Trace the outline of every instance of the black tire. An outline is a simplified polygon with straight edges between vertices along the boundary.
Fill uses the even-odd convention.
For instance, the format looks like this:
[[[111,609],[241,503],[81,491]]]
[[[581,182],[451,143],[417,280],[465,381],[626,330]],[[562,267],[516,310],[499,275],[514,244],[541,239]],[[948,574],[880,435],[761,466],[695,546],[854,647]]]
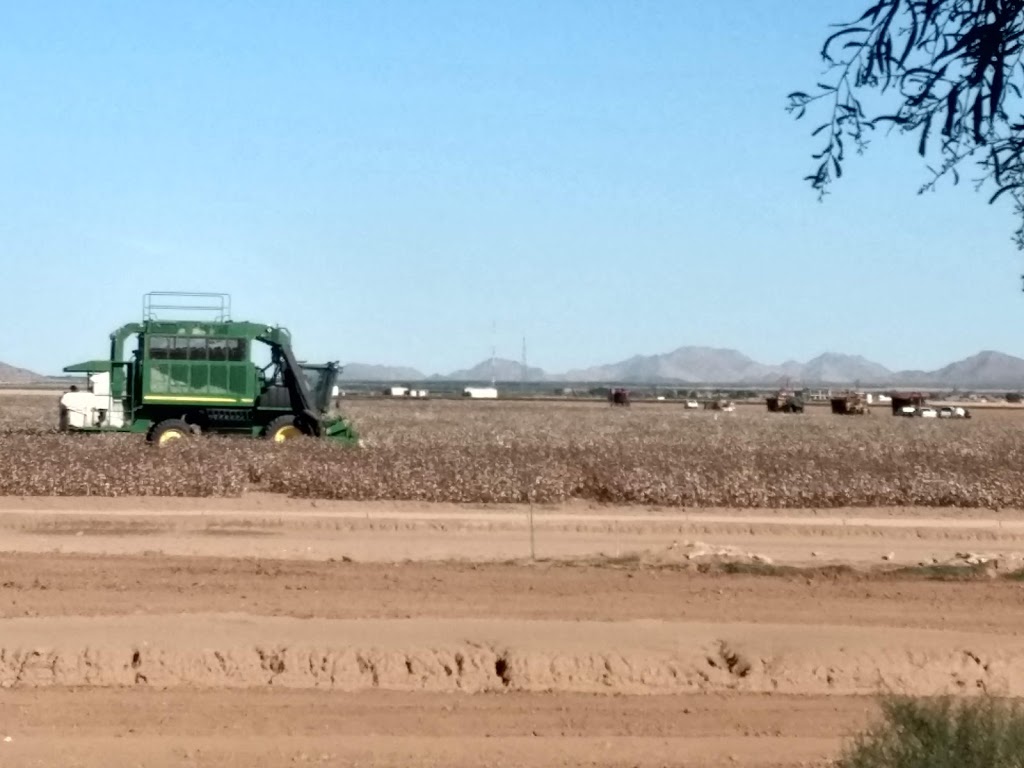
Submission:
[[[150,431],[147,436],[147,440],[154,445],[163,445],[174,439],[187,438],[194,434],[194,428],[182,419],[167,419],[156,424]]]
[[[271,421],[264,430],[263,437],[273,442],[277,443],[300,437],[305,437],[309,435],[309,431],[303,421],[292,414],[287,414],[278,417]]]

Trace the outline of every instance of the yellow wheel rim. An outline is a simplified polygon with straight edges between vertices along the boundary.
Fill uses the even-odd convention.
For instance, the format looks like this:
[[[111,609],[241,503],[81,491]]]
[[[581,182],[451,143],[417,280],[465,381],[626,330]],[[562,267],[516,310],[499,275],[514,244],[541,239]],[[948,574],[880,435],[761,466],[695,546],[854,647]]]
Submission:
[[[184,434],[180,430],[172,429],[164,432],[159,438],[159,444],[162,445],[168,442],[184,437]]]
[[[274,442],[279,443],[301,436],[302,432],[297,427],[290,425],[279,428],[274,434]]]

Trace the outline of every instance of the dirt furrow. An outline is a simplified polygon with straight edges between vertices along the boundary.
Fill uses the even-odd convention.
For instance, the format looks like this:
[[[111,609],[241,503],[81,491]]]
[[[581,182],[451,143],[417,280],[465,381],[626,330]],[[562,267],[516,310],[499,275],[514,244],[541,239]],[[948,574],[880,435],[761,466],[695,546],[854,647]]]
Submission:
[[[469,618],[626,620],[646,618],[683,621],[818,624],[945,629],[1024,635],[1024,586],[1011,580],[937,581],[921,576],[815,572],[775,576],[746,573],[700,572],[638,566],[433,563],[378,564],[211,558],[172,558],[147,555],[113,556],[0,554],[0,617],[244,612],[256,614],[308,618]]]
[[[717,691],[828,695],[866,695],[885,690],[925,695],[984,691],[1011,696],[1024,695],[1024,652],[1016,640],[977,633],[890,629],[885,632],[847,627],[656,622],[595,622],[479,620],[304,620],[261,617],[194,614],[183,616],[11,619],[0,622],[0,687],[85,686],[175,686],[324,688],[343,691],[372,690],[491,692],[500,691],[671,694]]]

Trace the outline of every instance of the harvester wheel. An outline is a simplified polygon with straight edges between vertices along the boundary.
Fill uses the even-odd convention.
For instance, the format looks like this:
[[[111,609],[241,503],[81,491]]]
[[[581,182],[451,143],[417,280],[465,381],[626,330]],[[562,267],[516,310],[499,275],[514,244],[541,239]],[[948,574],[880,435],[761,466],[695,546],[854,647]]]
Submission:
[[[307,432],[303,427],[300,421],[293,415],[283,415],[271,421],[264,432],[264,436],[268,439],[276,443],[280,443],[306,436]]]
[[[194,433],[192,428],[186,421],[179,419],[167,419],[155,425],[147,437],[150,442],[159,446],[164,445],[174,440],[182,439],[190,436]]]

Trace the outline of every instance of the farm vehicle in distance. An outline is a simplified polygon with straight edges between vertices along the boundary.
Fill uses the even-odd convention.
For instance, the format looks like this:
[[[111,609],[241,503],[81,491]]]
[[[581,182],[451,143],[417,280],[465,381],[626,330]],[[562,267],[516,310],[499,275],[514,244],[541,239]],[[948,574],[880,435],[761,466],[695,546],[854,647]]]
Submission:
[[[902,407],[898,415],[906,417],[932,418],[945,419],[968,419],[972,418],[970,410],[968,408],[960,406],[947,406],[937,407],[926,405],[920,405],[918,406],[906,406]]]
[[[709,410],[727,412],[733,412],[735,409],[735,404],[730,400],[723,398],[717,398],[703,402],[703,406],[705,410]]]
[[[61,431],[92,433],[121,432],[145,434],[148,441],[159,445],[200,433],[224,433],[266,438],[277,443],[301,437],[323,438],[350,444],[360,442],[354,428],[345,418],[331,412],[331,401],[340,367],[337,363],[310,364],[297,361],[287,328],[231,319],[228,294],[154,292],[144,296],[142,322],[123,325],[110,335],[110,357],[65,367],[64,372],[86,374],[86,392],[74,387],[60,399],[59,424]],[[164,318],[157,315],[162,310],[209,313],[213,317],[205,320]],[[253,359],[261,350],[271,361],[262,367]],[[125,347],[131,337],[137,339],[137,347],[126,356]]]
[[[800,393],[788,390],[781,390],[775,394],[766,398],[768,412],[797,413],[803,413],[805,408],[802,394]]]
[[[615,406],[629,407],[631,403],[630,398],[630,393],[628,389],[620,387],[610,388],[608,395],[608,401],[610,405]]]
[[[830,400],[832,413],[840,415],[870,415],[870,403],[866,395],[860,392],[847,392],[832,396]]]
[[[928,404],[926,395],[920,392],[911,393],[895,393],[891,395],[891,408],[894,416],[926,418],[951,419],[972,419],[971,409],[958,405],[933,406]]]

